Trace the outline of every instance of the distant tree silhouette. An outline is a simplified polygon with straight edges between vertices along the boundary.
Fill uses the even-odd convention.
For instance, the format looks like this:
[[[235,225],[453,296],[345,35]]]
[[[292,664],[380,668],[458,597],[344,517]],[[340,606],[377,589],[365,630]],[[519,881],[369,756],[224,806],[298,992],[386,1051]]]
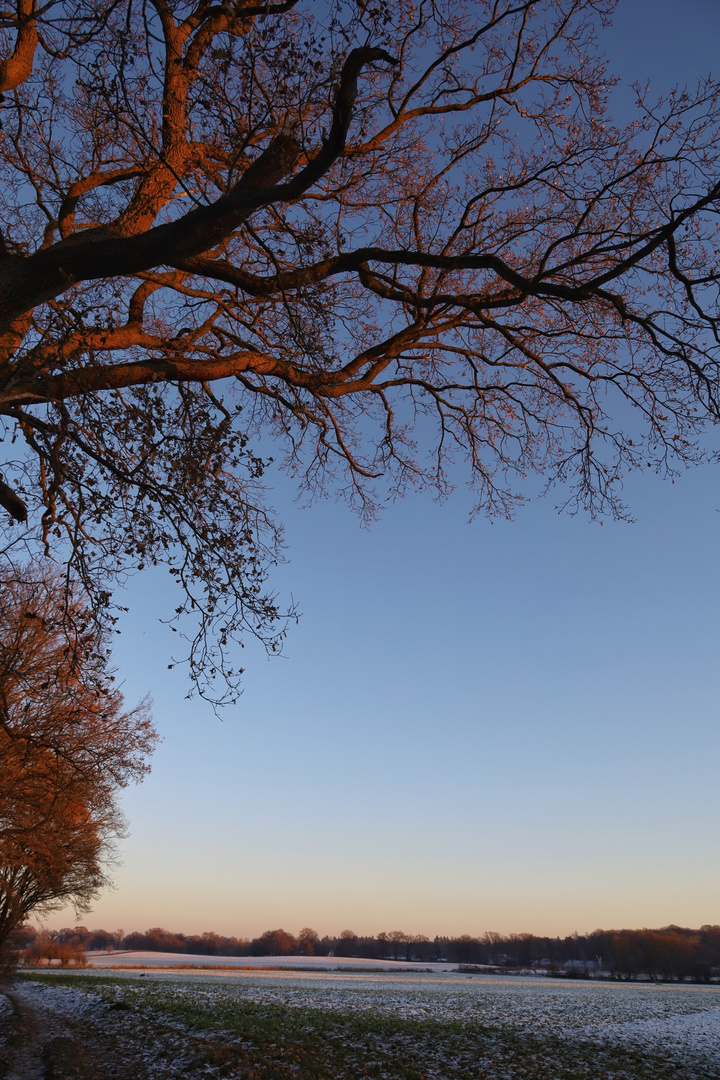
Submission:
[[[315,942],[316,955],[355,955],[360,957],[428,962],[441,960],[471,966],[486,964],[506,970],[534,966],[560,974],[586,975],[590,972],[620,979],[649,978],[670,982],[687,979],[705,982],[720,975],[720,926],[705,925],[698,929],[671,926],[652,930],[597,930],[585,936],[575,933],[564,938],[522,934],[501,935],[493,931],[477,938],[470,935],[437,937],[431,942],[423,935],[410,935],[398,930],[390,951],[398,955],[388,956],[388,933],[382,932],[375,937],[364,937],[347,930],[347,936],[317,938],[316,931],[304,927],[296,938],[282,930],[268,931],[253,941],[207,932],[201,935],[188,935],[157,928],[125,935],[78,926],[50,933],[51,942],[79,950],[106,947],[109,937],[116,947],[231,956],[309,954],[302,943]],[[25,923],[12,933],[13,948],[27,949],[39,935],[35,928]],[[342,952],[342,944],[355,939],[355,953]]]
[[[311,928],[306,927],[301,929],[298,935],[298,949],[301,954],[309,956],[314,955],[318,955],[320,947],[320,939],[318,933]]]
[[[341,932],[336,946],[335,955],[343,957],[349,957],[357,955],[358,941],[356,933],[352,930],[346,929]]]
[[[292,955],[297,951],[298,941],[294,936],[282,929],[278,929],[266,932],[258,938],[253,940],[251,944],[252,954],[257,955],[277,956],[282,955]]]

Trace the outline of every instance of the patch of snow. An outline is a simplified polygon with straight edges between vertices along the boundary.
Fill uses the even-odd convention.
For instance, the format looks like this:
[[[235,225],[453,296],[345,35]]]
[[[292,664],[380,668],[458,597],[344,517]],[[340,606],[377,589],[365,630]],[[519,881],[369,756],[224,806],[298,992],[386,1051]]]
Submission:
[[[240,957],[144,951],[119,951],[113,952],[91,951],[86,954],[92,968],[106,968],[121,969],[127,967],[174,967],[178,966],[240,968],[290,968],[306,970],[368,969],[386,971],[439,971],[456,969],[456,964],[428,964],[401,961],[323,956],[319,957],[305,956],[244,956]]]

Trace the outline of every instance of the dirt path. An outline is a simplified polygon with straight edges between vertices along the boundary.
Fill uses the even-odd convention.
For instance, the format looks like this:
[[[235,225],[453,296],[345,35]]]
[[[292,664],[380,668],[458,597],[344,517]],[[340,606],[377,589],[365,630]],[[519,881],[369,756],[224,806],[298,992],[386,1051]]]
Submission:
[[[206,1071],[197,1059],[197,1049],[192,1040],[150,1024],[121,1003],[109,1003],[96,996],[67,988],[24,982],[4,988],[0,996],[0,1080],[172,1080],[194,1076]]]
[[[47,1042],[60,1033],[56,1023],[49,1017],[41,1016],[37,1010],[21,1009],[12,994],[4,995],[3,1010],[4,1030],[2,1072],[6,1080],[44,1080],[46,1070],[41,1056]]]
[[[75,1080],[94,1080],[99,1074],[94,1065],[85,1040],[78,1038],[74,1024],[50,1001],[46,1004],[37,1000],[37,994],[28,993],[25,987],[6,989],[3,994],[5,1005],[2,1010],[4,1023],[2,1052],[0,1051],[0,1076],[5,1080]]]

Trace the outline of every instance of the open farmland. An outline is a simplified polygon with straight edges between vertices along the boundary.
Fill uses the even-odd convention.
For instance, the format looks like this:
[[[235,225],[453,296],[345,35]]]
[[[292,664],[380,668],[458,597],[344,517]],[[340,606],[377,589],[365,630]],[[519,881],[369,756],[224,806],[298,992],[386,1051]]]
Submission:
[[[54,973],[20,978],[17,999],[61,1020],[82,1037],[115,1046],[115,1069],[102,1075],[145,1077],[213,1076],[311,1080],[370,1077],[404,1080],[457,1080],[471,1077],[504,1080],[570,1080],[577,1078],[720,1078],[720,987],[572,982],[547,979],[430,974],[394,975],[268,971],[233,973],[74,974]]]

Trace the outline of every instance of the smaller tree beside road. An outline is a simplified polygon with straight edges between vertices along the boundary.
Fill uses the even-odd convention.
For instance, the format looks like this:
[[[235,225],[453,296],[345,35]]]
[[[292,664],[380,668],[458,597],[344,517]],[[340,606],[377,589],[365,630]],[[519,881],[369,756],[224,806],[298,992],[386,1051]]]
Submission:
[[[81,912],[107,882],[114,840],[123,833],[124,821],[116,800],[120,790],[132,781],[139,781],[149,769],[148,760],[156,740],[147,701],[126,712],[121,692],[114,686],[108,649],[89,612],[73,601],[63,578],[40,574],[31,566],[23,577],[0,576],[0,952],[14,929],[32,913],[71,903]]]

